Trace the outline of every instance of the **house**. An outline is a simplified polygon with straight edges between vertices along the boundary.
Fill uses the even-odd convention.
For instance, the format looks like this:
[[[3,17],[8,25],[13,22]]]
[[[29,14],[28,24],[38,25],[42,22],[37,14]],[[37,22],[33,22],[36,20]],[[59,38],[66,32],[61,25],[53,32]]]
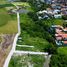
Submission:
[[[39,19],[49,19],[49,16],[47,10],[45,10],[37,12],[37,15]]]
[[[44,19],[50,19],[48,15],[47,14],[43,14],[45,15],[39,16],[38,17],[39,20]]]
[[[56,1],[60,4],[67,4],[67,0],[58,0]]]
[[[55,28],[59,28],[63,29],[63,26],[59,25],[53,25],[50,27]]]
[[[62,18],[62,15],[61,14],[58,14],[54,15],[54,18]]]
[[[52,8],[55,9],[61,9],[61,6],[59,5],[54,5],[56,4],[52,5]]]
[[[65,45],[63,46],[67,46],[67,41],[62,41],[62,43]]]
[[[52,0],[44,0],[46,4],[51,4],[52,2]]]
[[[64,45],[65,46],[66,45],[67,47],[67,34],[55,34],[57,35],[56,38],[56,44],[59,45]],[[61,42],[61,43],[60,44],[60,42]]]
[[[62,15],[67,15],[67,10],[63,10],[61,11]]]
[[[57,9],[54,9],[53,12],[53,14],[61,14],[61,10]]]
[[[55,41],[57,45],[62,46],[62,45],[67,46],[67,33],[64,32],[67,31],[67,27],[63,28],[65,27],[58,25],[52,25],[52,28],[56,29],[55,30]]]
[[[40,14],[47,13],[47,10],[45,10],[37,12],[37,14]]]

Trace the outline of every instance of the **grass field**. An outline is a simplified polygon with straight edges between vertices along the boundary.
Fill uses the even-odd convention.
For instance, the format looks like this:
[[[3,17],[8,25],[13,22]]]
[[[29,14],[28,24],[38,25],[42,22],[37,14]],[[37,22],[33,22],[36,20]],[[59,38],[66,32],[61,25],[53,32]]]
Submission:
[[[0,8],[0,34],[5,33],[3,34],[9,33],[10,34],[17,33],[17,21],[16,16],[12,15],[9,15],[7,10],[4,8]]]
[[[43,55],[24,55],[20,56],[13,56],[10,62],[9,67],[43,67],[44,65],[45,59]],[[20,58],[19,59],[19,57],[20,57]]]
[[[7,1],[8,0],[0,0],[0,4],[5,4]]]
[[[19,50],[32,51],[44,51],[43,48],[44,50],[47,46],[48,44],[49,46],[49,42],[45,39],[44,40],[42,36],[41,36],[42,34],[40,30],[36,28],[37,26],[31,18],[28,18],[30,17],[26,14],[22,14],[20,15],[21,27],[21,33],[20,38],[21,36],[22,40],[18,40],[17,44],[19,45],[23,45],[34,46],[33,48],[25,47],[18,47],[17,45],[16,49]],[[35,31],[36,29],[37,31]],[[40,35],[41,37],[39,37]],[[39,30],[40,31],[38,31],[38,30]],[[30,32],[30,33],[29,34],[29,32]],[[34,35],[34,36],[33,37],[33,35]]]
[[[31,51],[43,51],[44,47],[45,49],[49,43],[44,39],[42,38],[36,37],[32,37],[28,34],[26,33],[28,32],[23,31],[22,35],[21,33],[22,39],[23,40],[18,40],[18,45],[23,45],[34,46],[32,48],[26,47],[18,47],[17,45],[16,49],[18,50]]]
[[[12,4],[16,6],[17,5],[25,6],[26,8],[26,6],[29,7],[31,6],[26,2],[13,2]]]
[[[67,47],[59,47],[58,50],[59,55],[60,54],[67,55]]]
[[[29,11],[33,11],[33,10],[28,2],[14,2],[12,3],[14,6],[18,6],[17,5],[21,7],[23,10],[23,8]]]

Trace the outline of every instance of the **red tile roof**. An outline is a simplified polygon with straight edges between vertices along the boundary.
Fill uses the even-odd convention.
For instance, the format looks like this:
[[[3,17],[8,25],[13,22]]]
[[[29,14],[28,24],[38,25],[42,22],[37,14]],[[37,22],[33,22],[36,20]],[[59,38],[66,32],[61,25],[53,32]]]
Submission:
[[[56,29],[55,27],[56,32],[55,36],[56,40],[61,40],[65,38],[67,38],[67,35],[64,31],[63,33],[63,29],[65,31],[67,31],[67,27],[65,28],[61,27],[63,26],[58,25],[58,27],[56,24]],[[67,44],[67,41],[63,41],[64,44]]]
[[[67,41],[63,41],[64,44],[67,44]]]
[[[67,38],[67,34],[55,34],[55,36],[59,36],[63,38]]]
[[[62,35],[63,38],[67,38],[67,34],[59,34]]]
[[[60,36],[56,37],[56,40],[62,40],[62,37],[58,37]]]

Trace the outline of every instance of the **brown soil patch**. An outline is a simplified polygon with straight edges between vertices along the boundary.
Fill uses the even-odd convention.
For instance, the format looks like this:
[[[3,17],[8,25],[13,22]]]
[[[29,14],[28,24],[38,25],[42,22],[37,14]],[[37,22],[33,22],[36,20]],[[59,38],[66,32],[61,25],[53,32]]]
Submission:
[[[3,40],[0,45],[0,67],[3,67],[4,62],[12,47],[13,42],[14,40],[15,34],[4,34],[3,36],[2,34]]]

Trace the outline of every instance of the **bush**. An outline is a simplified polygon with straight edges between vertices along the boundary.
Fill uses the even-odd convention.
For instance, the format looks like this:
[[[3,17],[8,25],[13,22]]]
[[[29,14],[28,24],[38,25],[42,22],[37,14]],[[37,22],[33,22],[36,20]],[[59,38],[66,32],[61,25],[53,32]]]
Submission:
[[[56,54],[58,55],[54,55],[51,57],[50,66],[51,67],[67,67],[67,55],[62,55]]]
[[[62,19],[67,20],[67,15],[63,16],[62,15]]]
[[[51,44],[51,42],[48,46],[47,44],[47,47],[43,50],[49,53],[50,54],[57,54],[57,46],[56,48],[55,44]]]
[[[37,21],[38,19],[38,17],[35,12],[30,12],[29,11],[28,16],[34,20],[32,21]]]

